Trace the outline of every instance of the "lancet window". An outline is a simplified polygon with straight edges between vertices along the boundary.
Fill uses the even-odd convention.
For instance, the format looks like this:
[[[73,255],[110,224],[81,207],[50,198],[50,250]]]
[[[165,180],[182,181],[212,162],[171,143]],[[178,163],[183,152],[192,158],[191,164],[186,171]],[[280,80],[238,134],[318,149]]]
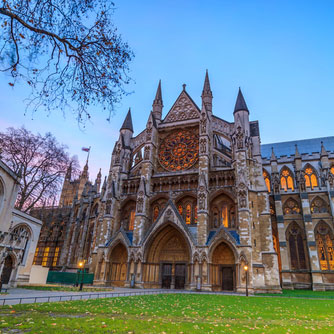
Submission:
[[[328,206],[325,201],[322,198],[318,197],[317,197],[312,201],[311,206],[311,213],[327,213],[328,211]]]
[[[211,217],[210,216],[211,222],[211,228],[218,228],[221,226],[228,228],[236,228],[236,224],[235,205],[233,201],[229,197],[225,195],[220,195],[213,200],[210,207]]]
[[[294,183],[291,171],[288,168],[284,167],[281,172],[281,179],[280,177],[281,188],[286,191],[289,190],[294,190]]]
[[[304,234],[299,226],[295,221],[290,226],[287,232],[287,239],[289,246],[290,259],[291,265],[291,269],[298,270],[303,269],[307,269],[306,258],[305,243],[305,239]]]
[[[334,176],[334,164],[330,169],[331,174],[333,174]]]
[[[300,214],[301,211],[299,206],[296,200],[290,198],[284,203],[283,208],[283,210],[284,214]]]
[[[265,170],[263,170],[263,175],[265,182],[268,192],[271,192],[271,186],[269,173]]]
[[[305,168],[305,176],[304,174],[305,179],[305,183],[306,187],[310,187],[312,189],[318,186],[318,182],[317,177],[315,173],[313,168],[311,166],[307,166],[309,167]]]
[[[333,238],[333,234],[329,227],[326,223],[322,222],[317,226],[316,233],[316,238],[318,251],[318,255],[320,264],[320,269],[323,270],[334,270],[334,255],[333,244],[334,246]]]
[[[134,229],[134,225],[136,206],[136,202],[132,200],[130,201],[128,201],[123,207],[121,211],[121,215],[122,219],[121,223],[123,228],[130,231]]]
[[[161,198],[156,200],[151,204],[152,216],[152,222],[155,222],[158,218],[160,213],[161,213],[165,206],[167,201],[165,198]]]
[[[179,213],[183,218],[186,224],[190,225],[197,224],[197,202],[196,198],[190,196],[186,196],[177,202],[177,206]]]

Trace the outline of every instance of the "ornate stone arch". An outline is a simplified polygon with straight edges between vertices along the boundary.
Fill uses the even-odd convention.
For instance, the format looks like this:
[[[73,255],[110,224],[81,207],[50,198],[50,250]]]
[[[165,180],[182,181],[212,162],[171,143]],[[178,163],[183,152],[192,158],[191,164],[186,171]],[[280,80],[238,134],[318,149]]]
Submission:
[[[225,238],[221,236],[221,237],[215,239],[209,247],[208,258],[209,262],[212,263],[212,257],[215,250],[221,243],[224,243],[228,245],[231,250],[234,256],[234,260],[235,264],[238,264],[239,262],[239,255],[237,250],[232,241],[227,238]]]
[[[310,205],[310,209],[312,214],[315,213],[329,213],[329,205],[327,201],[323,198],[319,196],[317,196],[311,201]]]
[[[322,220],[317,223],[315,227],[314,232],[317,245],[318,254],[320,269],[323,270],[334,270],[334,235],[333,230],[329,224]]]
[[[4,205],[4,202],[6,194],[6,185],[1,176],[0,177],[0,214],[2,210]]]
[[[266,187],[269,193],[271,192],[271,177],[269,172],[264,168],[263,169],[262,173]]]
[[[300,204],[294,198],[290,197],[283,203],[283,213],[286,214],[300,214],[301,212]]]
[[[286,191],[289,190],[294,190],[295,188],[295,178],[294,174],[290,168],[288,166],[284,165],[280,170],[280,174],[279,172],[280,178],[280,188]]]
[[[315,167],[314,167],[309,163],[308,163],[303,167],[305,182],[305,186],[312,189],[319,186],[319,181],[320,179],[317,171]]]
[[[218,192],[215,197],[211,197],[209,206],[210,208],[210,227],[217,230],[221,226],[228,228],[237,228],[237,204],[234,198],[235,197],[231,197],[224,192]]]

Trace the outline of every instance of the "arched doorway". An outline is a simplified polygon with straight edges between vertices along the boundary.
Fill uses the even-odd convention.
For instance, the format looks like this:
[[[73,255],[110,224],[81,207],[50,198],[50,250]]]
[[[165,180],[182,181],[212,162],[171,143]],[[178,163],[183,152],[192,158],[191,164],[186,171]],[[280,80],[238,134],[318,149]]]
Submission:
[[[2,284],[8,284],[10,279],[13,267],[13,261],[12,256],[8,255],[5,260],[1,276],[1,280]]]
[[[119,244],[115,246],[111,252],[110,257],[110,280],[112,285],[119,286],[124,286],[124,284],[127,278],[127,265],[128,255],[126,247],[121,243],[119,243]]]
[[[231,291],[235,290],[236,275],[235,270],[235,258],[233,252],[229,246],[224,242],[222,242],[215,248],[212,254],[211,274],[210,277],[211,277],[212,289],[215,291],[223,290],[224,291]]]
[[[189,282],[190,277],[189,258],[189,247],[185,238],[175,227],[168,225],[157,234],[149,247],[147,255],[147,260],[144,266],[144,277],[145,287],[149,287],[173,289],[184,289]]]

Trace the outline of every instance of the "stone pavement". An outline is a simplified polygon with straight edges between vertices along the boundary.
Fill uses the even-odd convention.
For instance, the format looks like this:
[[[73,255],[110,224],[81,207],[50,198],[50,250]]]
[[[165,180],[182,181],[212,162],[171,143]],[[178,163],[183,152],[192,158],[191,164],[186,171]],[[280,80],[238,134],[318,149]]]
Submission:
[[[109,298],[124,296],[145,295],[151,294],[174,293],[189,293],[212,294],[235,295],[240,295],[240,294],[224,292],[197,292],[185,290],[152,289],[142,289],[120,288],[116,288],[112,291],[90,292],[84,292],[46,291],[34,290],[19,288],[12,288],[7,291],[8,295],[0,295],[0,307],[3,305],[11,305],[33,303],[65,301],[86,299]]]

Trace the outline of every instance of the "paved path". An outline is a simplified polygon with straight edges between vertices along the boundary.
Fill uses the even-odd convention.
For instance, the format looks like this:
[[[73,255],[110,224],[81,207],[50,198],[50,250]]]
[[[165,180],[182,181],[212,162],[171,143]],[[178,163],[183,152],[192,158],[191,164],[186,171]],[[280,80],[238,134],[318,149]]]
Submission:
[[[217,293],[203,292],[196,292],[184,290],[151,289],[138,289],[120,288],[116,288],[112,291],[90,292],[78,292],[50,291],[43,291],[18,288],[11,289],[8,289],[8,295],[0,295],[0,305],[11,305],[31,303],[51,302],[75,300],[105,298],[111,298],[123,296],[146,295],[150,294],[173,293],[189,293],[212,294],[237,295],[236,293],[216,292]]]

